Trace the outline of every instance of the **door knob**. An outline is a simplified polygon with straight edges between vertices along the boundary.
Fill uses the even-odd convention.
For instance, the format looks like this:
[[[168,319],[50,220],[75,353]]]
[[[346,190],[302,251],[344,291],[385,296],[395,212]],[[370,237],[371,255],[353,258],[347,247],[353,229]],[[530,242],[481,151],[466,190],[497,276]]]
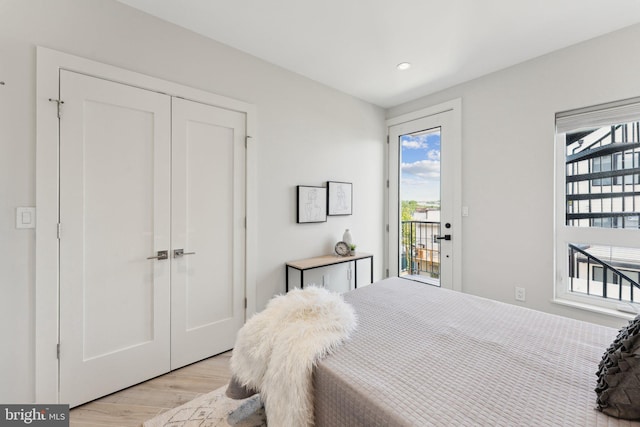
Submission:
[[[434,243],[437,240],[445,240],[450,241],[452,238],[450,234],[445,234],[447,235],[441,236],[434,235]]]
[[[187,255],[191,255],[197,253],[195,252],[184,252],[184,249],[176,249],[172,252],[174,253],[174,258],[178,258]]]
[[[147,259],[156,259],[161,260],[168,259],[168,251],[166,250],[161,250],[163,251],[158,251],[156,256],[147,257]]]

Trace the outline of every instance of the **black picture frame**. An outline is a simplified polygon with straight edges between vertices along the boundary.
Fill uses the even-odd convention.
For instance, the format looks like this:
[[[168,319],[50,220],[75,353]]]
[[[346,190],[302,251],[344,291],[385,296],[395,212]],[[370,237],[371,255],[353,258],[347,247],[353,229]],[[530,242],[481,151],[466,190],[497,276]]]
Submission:
[[[353,189],[353,184],[348,182],[328,181],[327,184],[327,211],[329,216],[352,215]]]
[[[298,185],[296,190],[297,196],[297,223],[318,223],[327,221],[327,191],[325,187],[315,186],[310,186]]]

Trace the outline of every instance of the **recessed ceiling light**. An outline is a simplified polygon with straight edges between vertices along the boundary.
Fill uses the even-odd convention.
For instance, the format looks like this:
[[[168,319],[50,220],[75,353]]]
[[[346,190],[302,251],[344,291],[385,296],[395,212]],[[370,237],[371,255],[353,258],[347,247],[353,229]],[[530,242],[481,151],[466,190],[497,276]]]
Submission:
[[[405,70],[409,69],[411,66],[411,64],[407,62],[401,62],[403,63],[399,63],[396,67],[397,69],[402,71]]]

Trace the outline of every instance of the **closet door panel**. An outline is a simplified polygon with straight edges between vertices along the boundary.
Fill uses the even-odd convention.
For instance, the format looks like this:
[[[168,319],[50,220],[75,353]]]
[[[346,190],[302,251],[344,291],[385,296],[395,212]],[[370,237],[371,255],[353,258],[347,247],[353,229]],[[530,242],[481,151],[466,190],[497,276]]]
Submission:
[[[170,96],[68,71],[61,71],[60,82],[61,97],[64,101],[60,122],[60,399],[74,406],[167,372],[170,367],[170,330],[169,326],[170,260],[146,259],[170,247]]]
[[[245,157],[245,114],[182,99],[173,98],[172,165],[173,176],[172,205],[172,245],[174,252],[172,276],[172,370],[233,348],[236,333],[244,321],[244,277]],[[184,251],[183,255],[176,254],[176,250]]]

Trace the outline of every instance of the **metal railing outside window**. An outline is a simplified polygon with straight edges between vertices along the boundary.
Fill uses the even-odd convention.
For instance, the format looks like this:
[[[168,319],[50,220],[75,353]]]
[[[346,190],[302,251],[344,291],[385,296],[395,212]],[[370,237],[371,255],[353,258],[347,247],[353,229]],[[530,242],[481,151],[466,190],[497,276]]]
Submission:
[[[638,297],[640,274],[640,264],[630,259],[623,263],[615,260],[608,262],[593,254],[600,251],[610,249],[605,247],[594,247],[587,245],[580,245],[568,244],[570,291],[625,302],[635,302]]]

